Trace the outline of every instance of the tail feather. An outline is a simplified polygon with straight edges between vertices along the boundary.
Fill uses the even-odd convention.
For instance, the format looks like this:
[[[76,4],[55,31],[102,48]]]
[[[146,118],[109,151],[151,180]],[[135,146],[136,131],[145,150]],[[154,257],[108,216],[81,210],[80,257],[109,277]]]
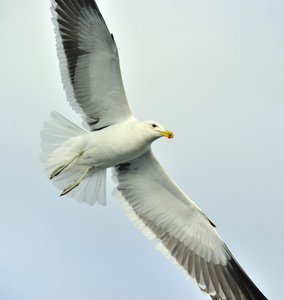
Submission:
[[[41,133],[41,145],[42,151],[40,158],[44,164],[45,171],[49,177],[52,172],[58,167],[70,161],[84,146],[84,137],[87,132],[76,125],[53,110],[49,119],[44,123],[44,127]],[[102,205],[106,205],[106,169],[100,170],[92,169],[76,188],[75,188],[67,194],[79,202],[84,202],[90,205],[94,205],[97,202]],[[60,189],[62,191],[66,186],[80,178],[85,171],[87,166],[80,164],[76,164],[76,159],[71,164],[58,175],[53,178],[52,180],[56,188]]]
[[[87,133],[87,132],[64,117],[57,112],[53,110],[49,119],[45,121],[43,130],[41,132],[41,144],[42,152],[40,158],[42,163],[46,163],[49,158],[50,158],[51,154],[70,138],[83,135]]]
[[[84,202],[90,205],[94,205],[97,201],[100,205],[106,205],[106,169],[104,169],[97,172],[92,173],[92,171],[90,171],[90,175],[81,182],[79,186],[74,189],[69,193],[71,197],[75,199],[79,202]]]

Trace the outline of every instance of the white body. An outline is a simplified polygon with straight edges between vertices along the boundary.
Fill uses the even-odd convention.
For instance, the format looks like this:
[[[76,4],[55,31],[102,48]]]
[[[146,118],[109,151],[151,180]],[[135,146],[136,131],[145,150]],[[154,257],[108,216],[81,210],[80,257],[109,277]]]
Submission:
[[[136,158],[140,156],[148,150],[152,141],[152,136],[148,137],[143,129],[144,128],[143,123],[138,121],[135,119],[131,119],[126,121],[101,130],[89,133],[83,136],[82,143],[84,154],[80,157],[76,163],[81,164],[94,166],[95,168],[102,169],[112,167],[121,163],[123,163]],[[74,145],[72,140],[70,144]]]
[[[46,165],[48,175],[51,174],[52,169],[61,162],[65,163],[69,161],[82,150],[82,154],[72,162],[68,168],[72,168],[72,166],[78,166],[93,167],[95,172],[104,169],[132,160],[140,156],[150,149],[150,146],[153,141],[162,135],[153,133],[152,129],[148,128],[151,121],[146,122],[138,121],[133,117],[128,119],[124,122],[113,125],[97,131],[87,133],[83,132],[79,136],[71,137],[50,154],[50,158],[47,160]],[[163,129],[160,124],[158,128]]]
[[[42,150],[41,159],[45,166],[45,170],[49,178],[59,166],[69,164],[60,173],[52,177],[53,182],[58,189],[63,190],[68,186],[83,176],[84,178],[78,187],[67,194],[80,202],[85,202],[91,205],[95,204],[96,201],[104,205],[106,204],[106,197],[105,193],[106,185],[106,169],[135,159],[139,157],[150,150],[151,143],[156,139],[168,133],[161,125],[153,121],[138,121],[135,117],[131,116],[124,121],[99,130],[88,133],[54,111],[46,122],[42,134]]]

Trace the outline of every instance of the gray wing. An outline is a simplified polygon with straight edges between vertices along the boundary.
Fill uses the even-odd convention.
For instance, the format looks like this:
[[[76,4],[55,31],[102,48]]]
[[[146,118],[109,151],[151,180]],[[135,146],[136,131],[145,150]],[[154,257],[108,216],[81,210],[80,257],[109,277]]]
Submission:
[[[127,102],[120,71],[119,60],[117,48],[114,40],[108,29],[95,1],[91,0],[82,0],[78,1],[70,0],[56,0],[52,2],[52,11],[57,43],[57,51],[60,64],[61,75],[64,88],[66,92],[68,101],[74,110],[82,115],[84,120],[92,130],[97,130],[122,121],[132,115]]]
[[[243,300],[258,300],[267,299],[259,290],[240,266],[214,228],[215,226],[195,203],[187,197],[166,173],[150,151],[135,160],[116,166],[114,172],[118,185],[114,194],[125,210],[130,219],[149,239],[159,241],[157,248],[175,264],[182,267],[187,276],[191,277],[197,283],[201,290],[209,294],[212,299]]]

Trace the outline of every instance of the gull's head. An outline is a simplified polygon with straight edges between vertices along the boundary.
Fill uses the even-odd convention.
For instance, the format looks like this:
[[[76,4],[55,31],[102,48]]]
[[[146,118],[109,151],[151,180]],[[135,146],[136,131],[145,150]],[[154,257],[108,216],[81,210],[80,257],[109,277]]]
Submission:
[[[170,139],[174,137],[173,133],[171,131],[167,130],[160,124],[154,121],[145,121],[145,123],[147,130],[149,133],[153,138],[154,139],[156,139],[163,136],[168,138]]]

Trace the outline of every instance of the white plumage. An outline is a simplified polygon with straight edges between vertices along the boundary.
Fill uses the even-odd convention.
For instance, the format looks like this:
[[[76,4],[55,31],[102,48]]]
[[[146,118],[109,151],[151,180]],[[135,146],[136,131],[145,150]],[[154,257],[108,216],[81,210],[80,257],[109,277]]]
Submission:
[[[121,77],[117,47],[94,0],[55,0],[52,6],[53,20],[55,27],[58,54],[62,79],[69,103],[75,111],[82,115],[85,127],[92,132],[86,132],[54,111],[45,124],[42,133],[42,161],[45,165],[45,171],[51,178],[57,188],[63,190],[62,195],[67,194],[79,201],[92,205],[96,202],[106,205],[105,185],[106,181],[106,169],[112,167],[117,186],[113,194],[118,200],[129,218],[149,239],[157,241],[157,248],[175,264],[183,269],[186,275],[196,282],[200,289],[210,295],[212,299],[245,300],[252,299],[257,300],[266,299],[239,265],[215,230],[214,225],[199,207],[188,197],[183,192],[166,173],[155,158],[151,150],[151,143],[158,138],[164,136],[172,138],[173,134],[155,121],[138,121],[131,113],[126,98]]]

